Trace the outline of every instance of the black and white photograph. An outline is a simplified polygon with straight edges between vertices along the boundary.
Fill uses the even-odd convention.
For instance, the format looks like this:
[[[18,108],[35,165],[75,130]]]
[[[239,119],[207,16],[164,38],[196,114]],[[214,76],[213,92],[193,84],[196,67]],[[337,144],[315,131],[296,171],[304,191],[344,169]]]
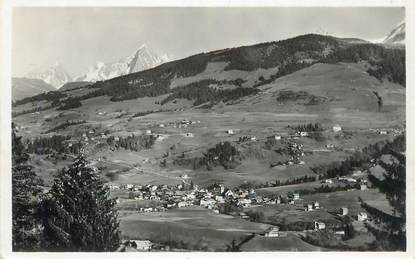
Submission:
[[[312,252],[408,252],[407,229],[408,224],[406,158],[407,87],[406,28],[408,24],[405,5],[382,6],[52,6],[11,6],[10,11],[10,86],[2,86],[2,92],[10,91],[10,99],[3,99],[2,107],[9,106],[9,120],[2,116],[2,141],[2,175],[8,174],[8,191],[2,189],[2,203],[9,202],[5,222],[9,222],[10,236],[0,239],[10,245],[11,253],[30,252],[35,257],[37,252],[112,252],[119,256],[124,252],[138,252],[160,256],[171,252]]]

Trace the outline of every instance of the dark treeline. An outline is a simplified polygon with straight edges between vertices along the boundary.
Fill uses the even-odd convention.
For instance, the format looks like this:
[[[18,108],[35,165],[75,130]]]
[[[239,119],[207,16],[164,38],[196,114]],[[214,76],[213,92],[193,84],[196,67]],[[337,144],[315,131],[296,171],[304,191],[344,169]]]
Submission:
[[[234,168],[236,166],[237,162],[236,160],[239,153],[234,146],[232,146],[230,142],[226,141],[227,142],[222,142],[215,145],[216,146],[209,149],[208,149],[204,156],[202,160],[203,164],[208,168],[208,170],[215,166],[221,165],[222,166],[226,169]]]
[[[309,124],[305,124],[296,126],[288,126],[288,128],[292,128],[296,130],[296,131],[305,132],[317,132],[324,131],[324,130],[323,126],[319,123],[307,123]]]
[[[66,94],[59,91],[49,91],[51,92],[43,93],[39,94],[31,97],[29,97],[13,102],[13,106],[23,105],[23,104],[40,101],[47,101],[52,102],[61,98],[63,98],[67,96]]]
[[[70,144],[67,142],[70,138],[70,136],[55,135],[50,137],[38,137],[32,140],[26,140],[27,150],[28,153],[33,153],[42,155],[45,154],[49,154],[53,152],[63,153],[67,153],[78,154],[82,146],[82,143],[72,143]]]
[[[297,91],[297,92],[289,90],[283,90],[285,91],[280,91],[277,97],[277,101],[280,102],[299,101],[303,101],[305,105],[314,105],[319,104],[325,102],[327,98],[313,95],[307,92],[303,91]]]
[[[86,121],[84,120],[80,120],[76,121],[67,121],[53,128],[50,128],[52,129],[46,131],[45,133],[49,133],[64,129],[70,126],[75,125],[86,123]]]
[[[405,86],[406,82],[405,81],[405,50],[401,49],[396,49],[386,48],[382,46],[373,44],[358,44],[345,49],[338,50],[330,54],[324,61],[329,63],[346,62],[358,62],[362,60],[368,61],[374,68],[370,68],[367,72],[371,75],[381,80],[386,78],[387,79]]]
[[[309,176],[305,175],[305,176],[292,179],[288,179],[284,181],[278,180],[275,181],[275,184],[271,184],[270,188],[271,187],[275,187],[288,185],[301,184],[299,183],[313,182],[317,180],[318,179],[314,176]]]
[[[228,101],[238,99],[244,96],[256,94],[258,90],[251,88],[246,88],[240,87],[233,89],[216,89],[208,86],[212,84],[223,83],[217,80],[207,79],[189,84],[185,86],[174,88],[171,94],[160,103],[163,104],[175,99],[182,98],[194,101],[194,105],[198,105],[209,102],[214,103],[221,101]]]
[[[156,139],[156,137],[152,135],[130,135],[132,136],[122,137],[118,137],[118,141],[117,142],[114,136],[107,138],[107,144],[116,148],[122,148],[134,151],[138,151],[143,149],[147,149],[151,148],[154,144]]]
[[[82,106],[82,104],[79,97],[70,97],[63,101],[61,105],[56,109],[59,110],[66,110],[74,108],[77,108]]]
[[[406,148],[405,139],[405,135],[400,135],[395,138],[392,142],[388,141],[383,141],[372,144],[364,148],[360,151],[355,152],[353,156],[350,157],[343,161],[337,161],[330,164],[311,168],[315,173],[320,175],[319,179],[339,177],[351,174],[351,173],[354,168],[363,166],[370,162],[371,159],[376,158],[382,154],[389,154],[392,152],[404,152]]]

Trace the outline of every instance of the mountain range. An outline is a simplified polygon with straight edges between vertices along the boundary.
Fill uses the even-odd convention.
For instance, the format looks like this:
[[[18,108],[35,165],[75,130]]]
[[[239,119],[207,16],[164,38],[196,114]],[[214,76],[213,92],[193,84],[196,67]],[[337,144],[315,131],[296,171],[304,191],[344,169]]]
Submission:
[[[405,21],[403,21],[397,25],[390,33],[382,42],[382,43],[387,44],[405,44]]]
[[[13,89],[22,89],[28,86],[26,93],[13,96],[13,101],[22,97],[27,97],[27,94],[36,94],[51,90],[50,85],[57,89],[70,82],[73,83],[64,89],[76,87],[80,85],[87,85],[86,83],[76,84],[76,82],[94,82],[107,80],[153,68],[169,61],[167,54],[162,56],[157,54],[145,45],[142,45],[130,55],[113,62],[108,63],[98,62],[90,67],[87,72],[72,79],[60,63],[56,62],[47,71],[40,73],[30,73],[24,77],[29,78],[42,80],[46,83],[40,85],[38,81],[25,80],[23,84],[22,79],[14,80]],[[405,22],[403,21],[394,28],[380,43],[392,47],[399,47],[404,46],[405,40]],[[364,44],[369,42],[355,38],[344,38],[340,40],[345,44]],[[189,59],[195,59],[201,55],[195,55]],[[14,93],[20,92],[24,92],[24,90],[14,90]],[[313,59],[309,60],[305,59],[305,62],[309,62]],[[219,54],[216,59],[221,59]],[[270,48],[267,52],[273,51]],[[199,61],[196,61],[196,68]],[[30,81],[35,84],[30,85]],[[44,84],[46,88],[41,88]]]
[[[116,77],[152,68],[161,64],[165,62],[169,61],[167,55],[161,56],[157,54],[153,51],[149,49],[146,45],[143,45],[140,47],[130,55],[119,60],[115,62],[109,63],[98,62],[94,65],[89,68],[88,72],[75,78],[74,81],[86,81],[93,82],[105,80]]]

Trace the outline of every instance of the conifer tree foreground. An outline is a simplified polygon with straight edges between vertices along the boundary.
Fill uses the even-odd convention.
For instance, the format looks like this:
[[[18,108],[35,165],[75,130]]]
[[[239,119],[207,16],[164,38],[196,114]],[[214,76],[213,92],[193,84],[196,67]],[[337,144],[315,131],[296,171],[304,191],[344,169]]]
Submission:
[[[53,185],[47,196],[42,203],[41,212],[41,216],[44,229],[44,239],[42,243],[43,248],[48,251],[115,251],[119,244],[119,233],[118,228],[119,224],[115,207],[115,200],[109,197],[109,190],[104,185],[97,171],[89,167],[82,153],[68,169],[62,170],[55,180]]]
[[[384,148],[383,153],[392,155],[395,160],[391,163],[386,163],[379,160],[379,164],[385,169],[384,179],[379,179],[371,175],[368,177],[374,187],[378,188],[380,192],[384,193],[389,203],[393,209],[393,214],[388,214],[376,208],[369,205],[362,200],[362,207],[371,215],[374,220],[374,224],[366,224],[369,230],[376,238],[375,246],[380,250],[393,251],[406,251],[406,162],[406,158],[404,154],[405,150],[405,136],[399,136],[391,143],[390,143]]]
[[[12,246],[14,251],[32,251],[37,249],[39,244],[40,222],[36,219],[35,210],[38,204],[37,196],[41,191],[40,185],[41,181],[36,175],[31,165],[28,164],[29,155],[26,153],[26,149],[22,143],[21,138],[17,134],[16,126],[12,123]]]

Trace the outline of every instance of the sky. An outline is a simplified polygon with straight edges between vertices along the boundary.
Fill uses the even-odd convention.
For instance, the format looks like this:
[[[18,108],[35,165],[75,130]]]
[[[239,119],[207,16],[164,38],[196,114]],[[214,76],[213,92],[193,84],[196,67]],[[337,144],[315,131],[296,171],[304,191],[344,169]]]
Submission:
[[[132,53],[144,43],[158,54],[166,54],[174,58],[183,58],[197,53],[226,48],[284,39],[308,33],[317,33],[343,37],[354,37],[370,40],[382,39],[399,23],[404,20],[405,10],[400,7],[271,7],[264,8],[240,7],[201,7],[197,8],[179,7],[98,7],[14,7],[12,15],[12,75],[23,76],[29,72],[45,70],[58,60],[72,76],[77,76],[87,71],[89,67],[99,61],[106,63],[116,61]]]

